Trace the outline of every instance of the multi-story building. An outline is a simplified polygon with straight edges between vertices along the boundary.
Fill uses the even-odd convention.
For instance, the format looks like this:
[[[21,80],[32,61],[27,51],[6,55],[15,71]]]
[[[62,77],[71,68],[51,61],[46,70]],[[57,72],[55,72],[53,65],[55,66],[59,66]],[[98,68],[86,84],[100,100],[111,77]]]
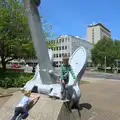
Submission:
[[[63,35],[62,35],[55,40],[50,40],[46,42],[53,44],[51,43],[56,44],[57,47],[52,48],[54,55],[54,61],[57,66],[59,66],[61,64],[62,60],[62,56],[65,54],[69,55],[70,57],[72,54],[78,47],[83,46],[86,50],[88,53],[88,62],[91,62],[91,53],[90,51],[93,45],[87,41],[86,40],[82,40],[79,36]]]
[[[93,44],[95,44],[104,37],[111,37],[111,31],[101,23],[96,23],[98,24],[94,24],[88,25],[87,30],[87,41]]]

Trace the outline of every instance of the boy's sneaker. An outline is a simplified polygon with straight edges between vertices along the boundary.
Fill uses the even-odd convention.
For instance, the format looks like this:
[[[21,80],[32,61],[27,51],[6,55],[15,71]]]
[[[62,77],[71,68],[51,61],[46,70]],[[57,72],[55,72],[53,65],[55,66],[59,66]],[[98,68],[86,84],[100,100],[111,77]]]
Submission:
[[[69,101],[67,98],[61,98],[61,100],[66,101],[66,102]]]

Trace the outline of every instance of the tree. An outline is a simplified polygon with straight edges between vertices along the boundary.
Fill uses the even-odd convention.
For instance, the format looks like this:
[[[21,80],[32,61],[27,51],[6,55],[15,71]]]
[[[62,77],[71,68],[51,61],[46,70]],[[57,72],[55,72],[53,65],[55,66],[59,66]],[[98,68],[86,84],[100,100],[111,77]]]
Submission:
[[[105,59],[106,56],[107,61],[107,66],[113,66],[111,65],[115,62],[113,61],[119,56],[117,54],[119,53],[115,50],[117,50],[117,46],[115,45],[116,43],[116,41],[114,45],[114,41],[110,38],[104,37],[102,40],[98,41],[98,43],[94,45],[93,49],[91,50],[92,58],[93,63],[96,65],[101,64],[99,65],[103,66],[105,62],[104,63]]]
[[[24,10],[21,3],[20,4],[19,0],[1,0],[0,3],[0,57],[2,65],[4,72],[6,69],[6,64],[10,61],[14,59],[23,58],[32,57],[30,56],[35,56],[35,53],[32,40],[30,33],[29,27],[28,26],[27,19],[24,13]],[[43,20],[43,18],[42,17],[43,23],[44,32],[47,40],[47,38],[53,36],[51,33],[52,26],[48,24],[47,23],[47,22]]]
[[[1,0],[0,3],[0,54],[2,66],[4,71],[6,70],[6,66],[7,62],[8,62],[14,59],[21,57],[22,55],[23,44],[29,43],[28,42],[31,38],[29,30],[27,23],[27,20],[25,16],[24,15],[24,11],[21,4],[19,4],[19,0]]]

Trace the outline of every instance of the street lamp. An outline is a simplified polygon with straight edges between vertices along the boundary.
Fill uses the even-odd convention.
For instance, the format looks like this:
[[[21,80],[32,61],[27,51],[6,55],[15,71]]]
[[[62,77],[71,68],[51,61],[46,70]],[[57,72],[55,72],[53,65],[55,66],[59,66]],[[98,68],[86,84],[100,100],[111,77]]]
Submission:
[[[105,74],[106,72],[106,55],[105,57]]]

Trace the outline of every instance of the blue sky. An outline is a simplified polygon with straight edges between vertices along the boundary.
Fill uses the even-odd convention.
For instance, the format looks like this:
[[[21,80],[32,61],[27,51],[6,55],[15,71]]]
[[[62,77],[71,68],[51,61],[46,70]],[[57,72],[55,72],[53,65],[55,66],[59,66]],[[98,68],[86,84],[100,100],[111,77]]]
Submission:
[[[120,8],[120,0],[42,0],[41,5],[41,6],[39,9],[41,14],[48,23],[53,25],[53,33],[55,33],[57,37],[62,34],[76,35],[86,38],[86,29],[88,24],[92,24],[94,22],[101,22],[106,26],[112,31],[112,37],[115,39],[120,39],[120,12],[119,14]]]

